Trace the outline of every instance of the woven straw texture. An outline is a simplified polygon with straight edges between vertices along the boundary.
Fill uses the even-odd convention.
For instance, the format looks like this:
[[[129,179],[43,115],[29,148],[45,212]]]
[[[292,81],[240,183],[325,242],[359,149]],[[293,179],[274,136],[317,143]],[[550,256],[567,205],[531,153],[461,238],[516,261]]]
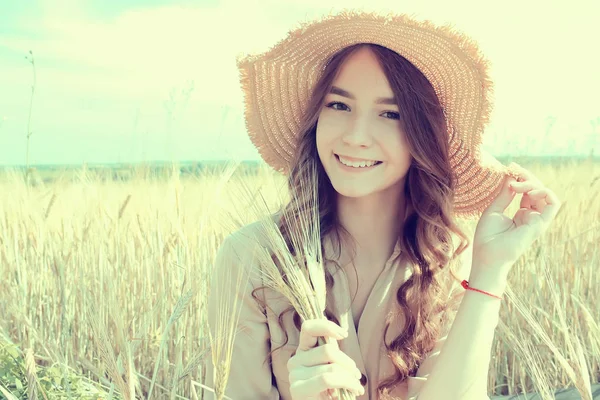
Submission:
[[[357,10],[344,11],[304,23],[289,32],[288,36],[264,53],[237,56],[237,63],[245,103],[244,117],[249,137],[266,163],[280,173],[287,174],[294,153],[303,111],[307,105],[313,88],[330,57],[343,48],[358,43],[373,43],[389,48],[407,59],[425,75],[434,88],[446,115],[451,164],[456,178],[455,212],[459,218],[478,218],[500,191],[505,175],[518,176],[517,171],[503,165],[490,154],[481,149],[482,137],[492,109],[493,84],[488,75],[488,63],[475,42],[449,25],[438,26],[429,21],[420,21],[411,16],[403,14],[382,14]]]

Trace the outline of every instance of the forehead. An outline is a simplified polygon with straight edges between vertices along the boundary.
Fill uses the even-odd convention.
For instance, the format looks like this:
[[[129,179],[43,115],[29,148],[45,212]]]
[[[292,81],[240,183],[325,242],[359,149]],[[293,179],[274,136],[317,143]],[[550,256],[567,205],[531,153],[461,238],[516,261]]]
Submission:
[[[351,96],[347,96],[348,92],[357,94],[375,92],[373,95],[380,96],[392,97],[392,91],[384,71],[381,66],[377,57],[369,48],[365,47],[358,50],[349,56],[340,66],[333,83],[336,88],[331,93],[339,94],[351,98]]]
[[[338,78],[344,75],[368,72],[377,74],[378,73],[384,74],[378,59],[374,52],[368,48],[364,47],[351,54],[343,61],[339,67],[339,71]]]

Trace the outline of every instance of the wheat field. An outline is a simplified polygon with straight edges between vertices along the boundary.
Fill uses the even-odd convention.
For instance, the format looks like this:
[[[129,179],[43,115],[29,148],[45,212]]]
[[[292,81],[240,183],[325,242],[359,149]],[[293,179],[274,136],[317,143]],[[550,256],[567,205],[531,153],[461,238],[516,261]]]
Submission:
[[[233,162],[214,172],[183,176],[175,166],[162,176],[154,176],[143,168],[132,170],[128,179],[122,180],[84,169],[73,174],[57,175],[50,181],[26,179],[22,172],[8,171],[0,172],[0,345],[5,351],[0,354],[0,397],[43,398],[42,392],[52,389],[68,393],[74,398],[148,398],[202,399],[203,362],[209,362],[205,307],[212,261],[223,236],[254,220],[244,210],[259,197],[266,201],[265,212],[275,210],[286,200],[285,179],[264,167],[248,173]],[[590,386],[600,381],[600,306],[597,300],[600,282],[600,162],[589,160],[549,163],[519,162],[555,191],[564,204],[550,229],[513,267],[495,338],[489,377],[490,396],[538,391],[546,399],[558,388],[576,387],[583,399],[592,399]],[[518,207],[515,200],[507,212],[512,216]],[[464,223],[474,230],[476,220]],[[14,362],[11,372],[6,366],[8,361]],[[13,378],[23,376],[21,384]]]

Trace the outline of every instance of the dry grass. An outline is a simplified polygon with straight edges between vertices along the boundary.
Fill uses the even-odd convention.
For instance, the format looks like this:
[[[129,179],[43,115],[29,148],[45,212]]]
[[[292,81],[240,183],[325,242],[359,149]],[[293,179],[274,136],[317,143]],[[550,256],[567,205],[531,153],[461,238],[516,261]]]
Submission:
[[[266,240],[265,246],[258,245],[255,255],[256,261],[262,268],[263,280],[266,285],[284,296],[298,313],[301,321],[320,319],[326,320],[325,312],[327,295],[321,245],[318,206],[318,196],[316,187],[308,182],[300,182],[299,196],[291,199],[293,210],[300,210],[299,214],[295,214],[288,209],[283,209],[282,218],[291,222],[290,239],[297,254],[292,255],[275,221],[268,214],[268,205],[261,196],[259,201],[254,201],[251,213],[256,216],[259,221]],[[344,400],[350,400],[356,397],[349,389],[338,389],[327,392],[337,398]],[[333,343],[337,345],[337,339],[328,337],[318,337],[318,345]],[[316,171],[313,166],[312,172],[313,182],[316,178]]]
[[[45,358],[47,363],[60,362],[113,386],[119,398],[164,398],[202,398],[195,388],[204,381],[202,364],[210,346],[205,311],[209,269],[223,236],[257,218],[243,210],[251,210],[257,199],[264,199],[263,211],[274,212],[285,199],[285,180],[262,169],[257,176],[247,176],[229,167],[222,174],[183,179],[175,170],[167,180],[152,180],[142,172],[126,183],[113,182],[81,172],[76,180],[65,179],[46,186],[26,187],[22,176],[2,175],[0,180],[0,246],[0,274],[4,278],[0,291],[0,328],[9,338]],[[600,382],[600,305],[595,298],[600,286],[600,165],[588,162],[566,165],[525,165],[555,191],[564,204],[549,232],[520,259],[511,272],[508,298],[501,310],[501,320],[494,343],[489,385],[496,395],[538,391],[546,398],[557,388],[576,386],[585,400],[591,383]],[[219,210],[239,211],[225,221]],[[240,182],[255,191],[240,196]],[[34,381],[35,370],[29,358],[28,368]],[[4,397],[10,397],[0,385]],[[515,212],[516,203],[508,211]]]
[[[221,400],[225,398],[230,399],[225,395],[233,354],[234,340],[238,332],[237,327],[241,312],[241,304],[238,300],[239,296],[233,296],[226,288],[231,286],[228,282],[234,282],[235,293],[243,293],[249,280],[249,270],[240,268],[238,269],[231,268],[221,271],[223,274],[215,274],[211,291],[223,294],[223,300],[219,304],[215,328],[216,332],[215,336],[208,332],[210,341],[211,357],[211,361],[214,366],[214,391],[217,400]],[[220,277],[224,277],[225,282],[221,281]],[[237,271],[234,277],[232,271]]]
[[[28,399],[33,400],[37,400],[37,395],[38,391],[37,384],[36,364],[34,358],[33,351],[30,347],[26,350],[25,363],[26,374],[28,386]]]

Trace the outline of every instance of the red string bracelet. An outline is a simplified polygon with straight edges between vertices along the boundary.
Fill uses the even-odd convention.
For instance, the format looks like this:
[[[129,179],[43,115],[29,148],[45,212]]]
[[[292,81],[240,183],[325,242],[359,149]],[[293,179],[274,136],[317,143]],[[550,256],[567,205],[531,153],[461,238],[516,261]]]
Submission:
[[[469,286],[469,282],[467,280],[463,280],[461,283],[464,289],[476,291],[499,299],[502,300],[502,297],[497,296],[493,294],[480,290]]]

